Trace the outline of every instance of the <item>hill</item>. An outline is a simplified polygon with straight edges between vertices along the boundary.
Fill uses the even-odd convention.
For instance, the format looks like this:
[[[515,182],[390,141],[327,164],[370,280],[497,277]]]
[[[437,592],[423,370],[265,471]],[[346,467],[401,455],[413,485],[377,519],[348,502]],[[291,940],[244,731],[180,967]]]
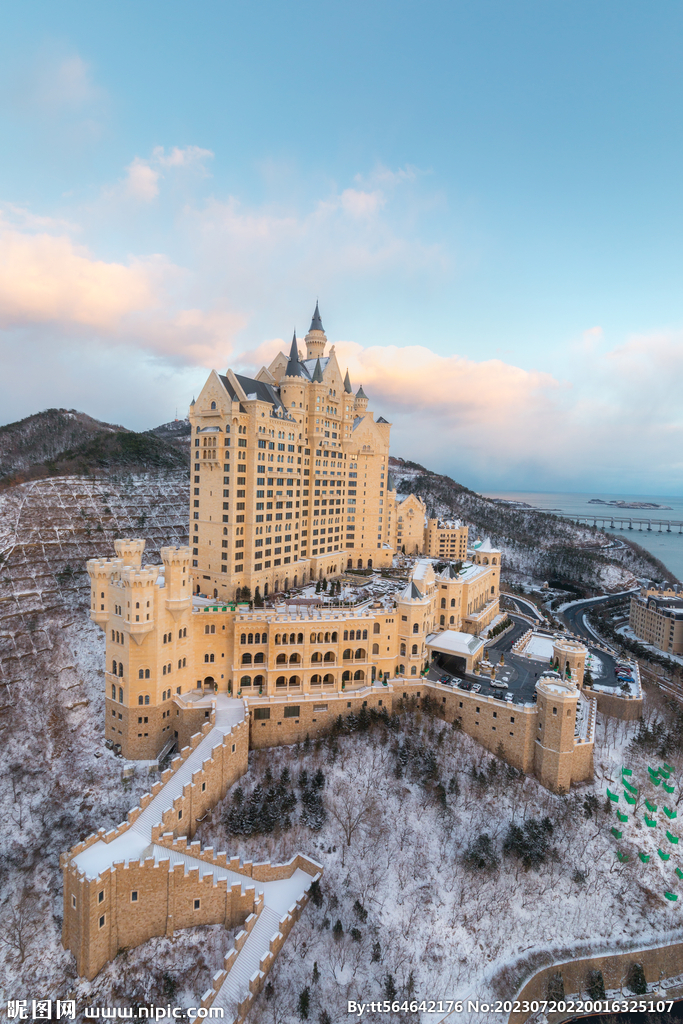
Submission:
[[[625,539],[616,540],[595,527],[575,524],[561,517],[533,509],[518,508],[483,497],[445,475],[432,472],[419,464],[391,457],[389,466],[397,484],[398,497],[412,492],[424,500],[428,514],[440,518],[458,518],[469,525],[471,541],[477,535],[489,538],[503,553],[503,578],[510,584],[523,580],[549,581],[552,586],[564,587],[586,595],[605,590],[609,592],[630,588],[640,578],[677,581],[664,564],[638,545]]]
[[[179,440],[185,429],[184,422],[174,431],[175,424],[166,424],[156,430],[140,433],[94,419],[76,410],[50,409],[0,428],[0,483],[7,485],[50,476],[85,475],[122,470],[129,472],[162,472],[187,470],[189,462],[189,423],[186,428],[187,439],[183,445]]]

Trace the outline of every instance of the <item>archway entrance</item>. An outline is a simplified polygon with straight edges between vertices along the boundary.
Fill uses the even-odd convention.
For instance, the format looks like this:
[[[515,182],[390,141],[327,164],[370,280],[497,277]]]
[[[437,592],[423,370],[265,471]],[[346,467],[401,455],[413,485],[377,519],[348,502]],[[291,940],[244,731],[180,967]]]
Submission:
[[[212,676],[206,676],[203,682],[203,687],[204,691],[213,692],[216,688],[215,681]]]

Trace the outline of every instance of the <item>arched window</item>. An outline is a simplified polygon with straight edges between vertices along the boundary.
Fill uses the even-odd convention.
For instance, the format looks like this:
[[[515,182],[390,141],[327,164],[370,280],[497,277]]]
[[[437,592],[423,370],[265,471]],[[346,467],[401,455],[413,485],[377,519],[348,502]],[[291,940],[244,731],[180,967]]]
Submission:
[[[368,632],[367,629],[364,629],[363,631],[362,638],[363,640],[367,640],[368,636]]]
[[[400,648],[400,654],[401,656],[405,656],[406,652],[406,645],[405,643],[401,643]]]
[[[348,630],[344,630],[343,635],[343,640],[348,642],[349,636]]]
[[[314,633],[313,632],[310,636],[310,643],[314,644],[316,641],[316,634]]]
[[[112,674],[116,676],[118,673],[118,668],[117,661],[113,659],[112,664]]]
[[[277,665],[286,664],[287,662],[287,656],[282,653],[277,655],[276,662]]]
[[[247,642],[247,635],[244,633],[241,634],[241,638],[240,640],[241,644],[246,644]]]
[[[405,673],[405,666],[404,664],[400,664],[398,668],[398,671],[400,675],[404,675]]]
[[[289,686],[291,687],[298,686],[300,681],[298,676],[291,676],[289,680]]]
[[[251,634],[248,634],[248,641],[247,639],[248,644],[253,644],[254,641],[253,634],[249,633]]]
[[[145,669],[145,679],[149,679],[150,677],[150,671],[149,669]]]
[[[257,686],[262,687],[264,682],[264,677],[261,675],[257,675],[254,679],[254,686]]]
[[[494,594],[495,590],[494,586],[491,586],[491,594]]]
[[[285,646],[288,642],[288,636],[286,633],[282,635],[281,643]]]
[[[442,598],[441,601],[441,608],[446,608],[446,598]]]
[[[451,615],[450,617],[449,624],[452,625],[454,624],[455,620],[454,621],[454,616]]]
[[[321,680],[321,676],[318,674],[314,674],[311,678],[311,684],[320,684]]]
[[[257,652],[254,656],[254,664],[263,664],[265,656],[264,657],[264,652]]]
[[[354,674],[354,680],[360,680],[360,681],[364,680],[365,676],[365,675],[364,671],[359,669]]]
[[[454,598],[452,598],[450,602],[450,607],[455,607],[455,605],[456,603]]]
[[[411,668],[411,675],[416,675],[417,673],[417,667],[413,665]]]
[[[440,617],[440,625],[445,625],[445,617],[446,616],[442,615]]]
[[[358,660],[364,660],[365,658],[365,653],[366,653],[364,649],[357,649],[355,653],[355,659]]]
[[[289,638],[289,643],[291,644],[295,644],[296,642],[296,634],[292,633]]]
[[[343,653],[343,660],[348,660],[352,659],[353,655],[353,653],[351,649],[346,649]]]
[[[276,634],[275,636],[274,643],[277,645],[279,645],[281,641],[281,638],[279,634]]]
[[[249,676],[243,676],[240,680],[240,685],[243,687],[250,687],[251,685],[251,677]]]
[[[337,632],[333,632],[331,636],[331,642],[335,644],[338,640],[338,636]]]
[[[297,637],[297,643],[299,644],[303,644],[304,642],[304,638],[303,633],[299,633]]]
[[[411,652],[413,656],[417,655],[418,653],[418,645],[413,643],[412,647]]]
[[[346,682],[350,680],[351,678],[351,672],[347,670],[343,672],[342,677],[342,682]]]
[[[329,651],[324,654],[324,663],[334,663],[336,661],[334,652]]]
[[[322,661],[322,656],[320,652],[314,652],[311,657],[311,662],[314,663],[318,663]]]
[[[217,402],[213,401],[211,403],[211,410],[215,410],[216,408],[216,403]]]
[[[139,705],[143,705],[143,697],[144,696],[140,695],[138,697],[138,703]]]
[[[123,690],[120,686],[119,689],[119,703],[123,703],[124,698],[123,697]]]
[[[381,629],[380,624],[379,622],[375,622],[373,628],[373,633],[378,634],[380,633]]]
[[[162,675],[165,675],[166,673],[166,665],[164,665],[162,669]]]
[[[297,664],[301,662],[301,657],[299,653],[294,652],[290,655],[289,662],[291,664]]]
[[[242,656],[242,665],[250,665],[252,662],[252,656],[250,652],[245,652]]]
[[[492,560],[492,565],[497,565],[497,558],[493,557]]]
[[[144,703],[145,705],[149,705],[150,701],[149,695],[145,695],[144,699]]]
[[[139,679],[143,679],[144,677],[144,671],[145,670],[141,669],[139,671]]]
[[[112,699],[115,700],[116,698],[116,687],[113,683],[111,688],[112,690]]]
[[[279,687],[285,687],[286,685],[286,677],[282,676],[278,676],[276,682],[276,686]]]
[[[123,664],[121,663],[119,663],[119,669],[118,673],[119,677],[123,677]]]
[[[373,655],[378,655],[379,653],[379,646],[376,642],[372,647],[372,651]]]
[[[413,626],[413,633],[418,633],[419,631],[419,625],[420,624],[416,623]]]
[[[325,675],[323,682],[326,684],[333,684],[334,682],[334,676],[330,673],[329,673]]]

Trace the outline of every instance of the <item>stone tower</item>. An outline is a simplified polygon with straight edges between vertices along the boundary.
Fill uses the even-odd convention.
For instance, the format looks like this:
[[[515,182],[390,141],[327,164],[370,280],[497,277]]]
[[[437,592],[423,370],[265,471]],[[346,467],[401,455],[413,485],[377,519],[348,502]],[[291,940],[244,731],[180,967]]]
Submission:
[[[319,311],[318,302],[316,302],[316,306],[309,330],[305,338],[307,349],[307,359],[315,359],[323,357],[327,340],[322,323]]]
[[[553,792],[564,793],[569,792],[572,775],[572,763],[575,744],[575,730],[579,692],[572,682],[564,679],[557,672],[546,672],[536,684],[538,715],[538,724],[534,754],[534,770],[541,783]]]

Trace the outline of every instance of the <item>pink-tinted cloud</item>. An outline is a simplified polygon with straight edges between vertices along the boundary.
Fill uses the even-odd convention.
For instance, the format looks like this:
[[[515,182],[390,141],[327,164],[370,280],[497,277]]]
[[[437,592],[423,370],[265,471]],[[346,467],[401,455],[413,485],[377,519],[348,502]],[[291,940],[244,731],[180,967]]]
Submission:
[[[192,168],[199,171],[202,176],[207,176],[205,163],[215,155],[209,150],[192,145],[185,147],[174,147],[167,153],[164,147],[158,146],[153,150],[151,158],[147,159],[136,156],[126,169],[126,177],[124,181],[124,193],[137,200],[148,203],[159,195],[159,183],[165,170],[184,168]]]
[[[77,247],[68,236],[43,233],[32,234],[20,231],[0,222],[0,325],[6,326],[24,323],[51,322],[92,327],[106,331],[114,329],[127,313],[152,306],[154,298],[148,275],[143,265],[126,265],[106,262],[92,258],[85,248]]]

